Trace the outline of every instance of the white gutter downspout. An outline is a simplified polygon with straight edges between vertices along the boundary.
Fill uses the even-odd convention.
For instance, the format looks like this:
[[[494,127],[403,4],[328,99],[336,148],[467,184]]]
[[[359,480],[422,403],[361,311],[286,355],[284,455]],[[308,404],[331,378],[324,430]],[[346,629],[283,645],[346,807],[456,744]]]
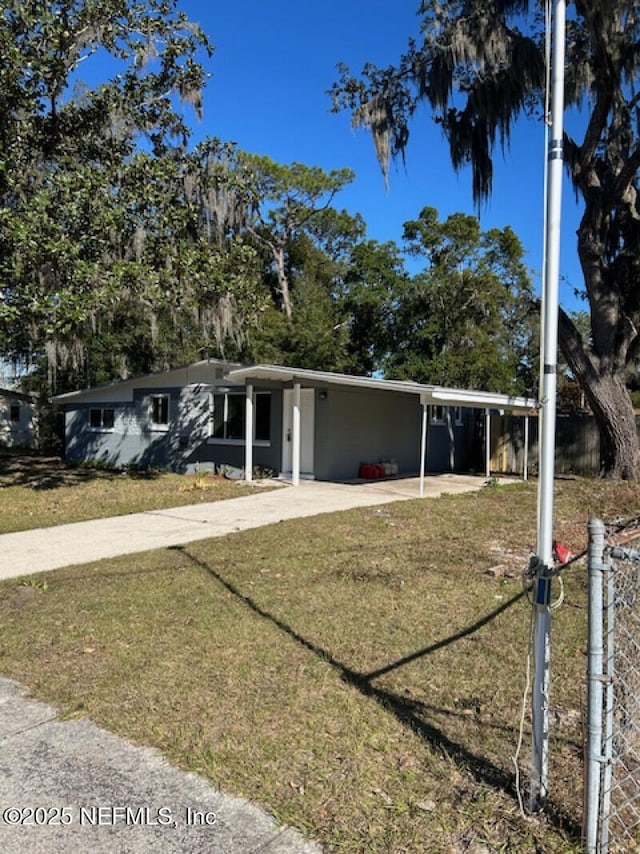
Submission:
[[[422,407],[421,420],[421,433],[420,456],[420,472],[419,497],[424,497],[425,477],[426,455],[427,414],[428,409],[425,395],[421,394],[420,397],[420,402]]]
[[[529,445],[529,415],[525,413],[524,420],[524,452],[523,475],[523,480],[526,481],[528,480],[528,467]]]
[[[253,386],[247,383],[245,391],[245,482],[252,482],[253,458]]]
[[[300,407],[301,387],[300,383],[294,383],[293,390],[292,430],[292,484],[295,486],[299,485],[300,479],[301,434],[300,427]]]

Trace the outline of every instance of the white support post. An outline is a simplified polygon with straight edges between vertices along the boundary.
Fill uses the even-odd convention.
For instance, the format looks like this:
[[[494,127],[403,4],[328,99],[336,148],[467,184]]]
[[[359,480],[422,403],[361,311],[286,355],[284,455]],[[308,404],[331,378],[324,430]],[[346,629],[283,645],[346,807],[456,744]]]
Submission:
[[[546,204],[545,278],[543,285],[541,408],[537,555],[539,568],[534,581],[534,626],[533,630],[534,668],[532,695],[532,774],[530,792],[530,809],[538,810],[547,795],[548,777],[550,661],[551,657],[551,579],[547,570],[553,566],[553,525],[557,368],[557,343],[562,191],[563,173],[563,133],[566,0],[553,0],[553,17],[551,104],[551,137],[547,153],[548,181]]]
[[[491,420],[490,411],[487,407],[485,410],[485,470],[486,478],[489,479],[491,473],[490,469],[491,457]]]
[[[420,474],[419,497],[424,497],[425,478],[426,456],[427,417],[428,408],[425,396],[421,395],[420,400],[422,409],[421,418],[421,434],[420,457]]]
[[[294,383],[293,390],[292,430],[292,484],[295,486],[299,485],[300,479],[301,438],[300,421],[300,408],[301,388],[300,383]]]
[[[528,467],[529,445],[529,416],[525,414],[524,419],[524,451],[523,474],[523,480],[526,481],[528,480]]]
[[[245,391],[245,482],[252,482],[253,462],[253,386],[247,383]]]

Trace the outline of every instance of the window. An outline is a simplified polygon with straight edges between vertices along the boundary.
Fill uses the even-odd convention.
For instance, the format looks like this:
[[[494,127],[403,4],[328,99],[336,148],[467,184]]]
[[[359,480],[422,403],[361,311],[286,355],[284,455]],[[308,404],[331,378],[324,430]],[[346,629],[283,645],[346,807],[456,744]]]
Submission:
[[[227,440],[236,439],[241,441],[244,437],[244,415],[245,399],[242,394],[213,394],[213,429],[212,434],[213,438]]]
[[[89,424],[92,429],[101,430],[112,430],[114,425],[114,408],[91,408],[89,414]]]
[[[446,408],[441,405],[433,405],[431,409],[431,424],[444,424],[446,420]]]
[[[241,392],[226,392],[212,394],[212,404],[213,408],[211,424],[211,438],[216,440],[241,442],[245,441],[245,420],[246,404],[245,395]],[[257,392],[254,397],[254,424],[253,437],[255,442],[268,443],[271,437],[271,392]]]
[[[436,424],[443,425],[447,424],[450,417],[452,425],[461,426],[463,423],[463,407],[459,406],[451,407],[447,407],[440,405],[433,405],[431,408],[431,423]]]
[[[155,395],[151,397],[151,423],[155,426],[168,426],[169,422],[169,395]]]
[[[10,404],[10,421],[16,423],[20,422],[20,404]]]
[[[255,396],[254,417],[255,421],[254,428],[254,437],[256,441],[270,441],[271,403],[271,393],[257,393]]]

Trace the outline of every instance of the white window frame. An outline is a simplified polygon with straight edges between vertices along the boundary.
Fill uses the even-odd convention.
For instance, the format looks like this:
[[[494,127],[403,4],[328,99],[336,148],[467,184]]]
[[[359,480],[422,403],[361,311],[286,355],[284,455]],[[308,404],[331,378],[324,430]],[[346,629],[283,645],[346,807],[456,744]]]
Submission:
[[[110,406],[96,406],[94,407],[90,407],[88,411],[89,428],[92,432],[101,433],[109,433],[114,432],[116,416],[114,407]],[[92,412],[100,412],[100,425],[92,425]],[[104,426],[104,416],[105,412],[112,412],[111,426]]]
[[[232,446],[244,446],[246,437],[238,438],[214,437],[214,421],[215,397],[224,397],[224,404],[223,425],[228,423],[229,397],[237,397],[242,399],[243,422],[245,415],[245,389],[221,391],[213,389],[209,394],[209,412],[208,443]],[[256,400],[258,396],[269,396],[272,402],[272,393],[268,391],[258,391],[253,393],[253,410],[252,443],[255,447],[271,447],[271,439],[255,439],[256,419]],[[270,410],[270,433],[272,426],[272,410]],[[243,423],[243,435],[245,427]]]
[[[171,400],[170,395],[165,393],[159,393],[149,395],[149,421],[151,426],[151,430],[161,432],[166,432],[169,430],[171,418],[170,406]],[[154,420],[154,411],[155,401],[166,401],[167,421],[158,421]]]

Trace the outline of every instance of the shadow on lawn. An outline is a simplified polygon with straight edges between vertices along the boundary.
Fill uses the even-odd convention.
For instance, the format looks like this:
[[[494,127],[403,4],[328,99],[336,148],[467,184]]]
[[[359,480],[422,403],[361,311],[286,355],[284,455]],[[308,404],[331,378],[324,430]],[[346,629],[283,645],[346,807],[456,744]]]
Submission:
[[[373,680],[422,657],[429,655],[474,633],[520,601],[525,595],[525,591],[520,592],[494,610],[471,625],[444,639],[369,673],[359,673],[338,660],[328,651],[308,640],[287,623],[265,610],[249,596],[245,594],[212,567],[182,546],[175,546],[175,550],[179,551],[195,564],[204,570],[230,593],[241,601],[255,613],[272,624],[337,671],[342,679],[365,696],[373,699],[403,724],[419,734],[434,748],[444,754],[473,775],[478,782],[500,790],[515,799],[517,795],[515,774],[498,767],[488,759],[471,751],[462,744],[451,739],[442,730],[418,716],[418,712],[430,711],[451,714],[446,710],[433,708],[419,702],[373,685]],[[581,835],[581,828],[562,806],[547,799],[545,806],[545,814],[555,827],[569,834],[577,841]]]
[[[46,490],[73,486],[93,480],[107,480],[120,479],[124,476],[137,479],[153,479],[159,476],[159,471],[147,468],[136,468],[118,469],[88,465],[73,465],[58,457],[42,456],[35,454],[12,454],[7,452],[0,454],[0,489],[15,486],[29,487],[35,490]]]

